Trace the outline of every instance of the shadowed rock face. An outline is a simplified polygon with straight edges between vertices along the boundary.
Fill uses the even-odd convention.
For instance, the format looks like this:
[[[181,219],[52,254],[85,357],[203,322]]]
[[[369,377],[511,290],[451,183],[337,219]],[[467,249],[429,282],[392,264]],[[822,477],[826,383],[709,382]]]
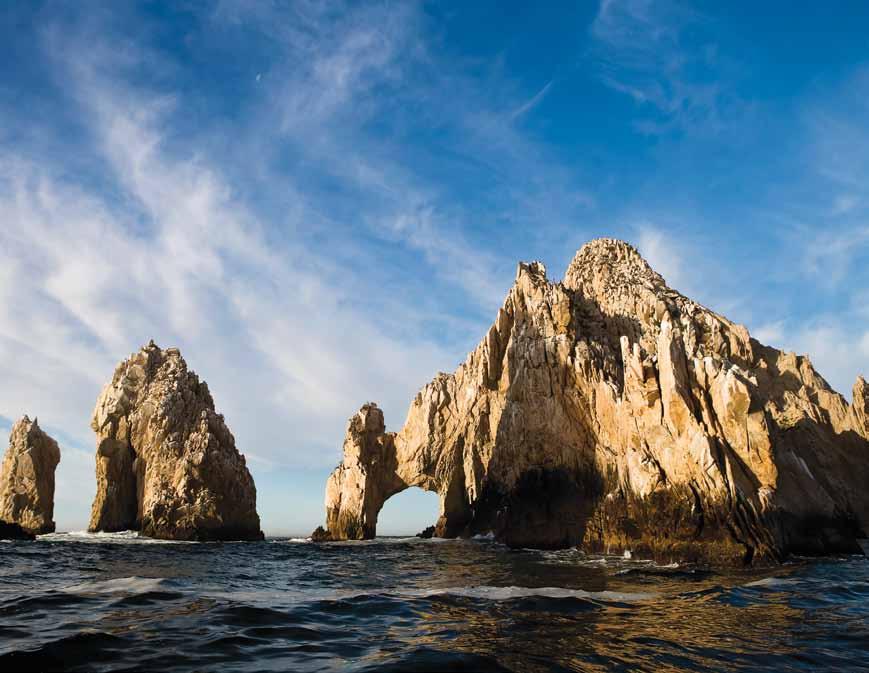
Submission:
[[[36,535],[33,533],[26,530],[16,523],[8,523],[5,521],[0,520],[0,540],[19,540],[32,541],[36,539]]]
[[[89,530],[94,531],[138,530],[151,537],[184,540],[257,540],[263,537],[256,509],[256,489],[243,457],[236,449],[234,440],[221,415],[216,413],[208,387],[188,367],[177,349],[162,350],[152,342],[117,366],[111,382],[102,390],[90,424],[97,434],[97,492],[93,505]]]
[[[378,512],[387,498],[411,485],[437,492],[442,500],[436,535],[450,537],[490,532],[512,546],[557,547],[580,545],[589,551],[630,550],[655,556],[727,563],[781,558],[789,552],[859,551],[856,540],[869,526],[869,386],[858,378],[852,405],[830,388],[806,358],[766,347],[750,337],[746,330],[670,289],[629,244],[610,239],[591,241],[578,252],[560,283],[549,283],[542,263],[520,264],[514,284],[487,335],[453,374],[439,374],[412,402],[405,425],[398,433],[386,433],[382,411],[368,403],[349,421],[342,464],[331,474],[326,487],[326,524],[332,539],[362,539],[374,536]]]
[[[41,534],[55,532],[54,516],[55,470],[60,460],[60,451],[57,442],[40,429],[36,419],[32,421],[25,415],[13,426],[8,447],[0,471],[0,520],[10,524],[17,524],[28,534]]]

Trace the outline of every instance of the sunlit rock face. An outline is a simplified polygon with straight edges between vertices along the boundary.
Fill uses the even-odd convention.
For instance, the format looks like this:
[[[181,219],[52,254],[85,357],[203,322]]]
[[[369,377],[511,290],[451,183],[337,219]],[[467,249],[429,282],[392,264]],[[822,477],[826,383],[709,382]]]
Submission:
[[[60,459],[60,451],[57,443],[40,428],[36,419],[31,420],[25,415],[14,424],[0,473],[0,520],[9,524],[16,524],[27,534],[34,535],[55,532],[54,514],[55,471]]]
[[[369,403],[350,419],[344,446],[344,459],[328,480],[326,491],[327,536],[337,540],[374,537],[379,509],[388,497],[412,485],[438,493],[442,504],[435,534],[448,537],[490,533],[511,546],[553,548],[579,545],[590,552],[631,550],[661,558],[733,563],[781,558],[789,552],[816,553],[860,551],[856,541],[869,528],[869,387],[859,378],[852,405],[828,386],[806,357],[778,351],[751,338],[747,330],[676,292],[625,242],[599,238],[579,250],[560,283],[548,282],[542,263],[519,264],[516,280],[487,335],[453,374],[440,374],[417,394],[399,433],[386,433],[381,410]]]
[[[257,540],[263,537],[256,508],[256,490],[251,476],[222,415],[215,412],[214,403],[206,383],[190,370],[177,348],[162,350],[152,342],[118,365],[111,381],[99,396],[91,424],[97,435],[97,493],[93,504],[90,525],[90,531],[138,530],[150,537],[184,540]]]

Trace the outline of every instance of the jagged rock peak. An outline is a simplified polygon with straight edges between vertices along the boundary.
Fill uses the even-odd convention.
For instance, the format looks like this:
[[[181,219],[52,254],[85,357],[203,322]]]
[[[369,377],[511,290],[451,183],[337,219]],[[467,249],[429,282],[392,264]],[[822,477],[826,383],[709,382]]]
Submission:
[[[582,247],[567,270],[563,283],[550,283],[540,262],[522,263],[492,326],[453,374],[437,374],[413,399],[404,425],[397,433],[386,432],[381,411],[369,403],[349,421],[342,461],[328,480],[326,492],[327,531],[319,531],[319,539],[359,539],[374,536],[380,506],[392,495],[412,485],[439,493],[442,506],[434,534],[448,537],[490,533],[511,546],[554,547],[580,545],[590,551],[631,550],[664,559],[702,559],[716,564],[780,558],[789,553],[859,552],[857,538],[869,531],[869,386],[858,378],[851,406],[822,379],[808,359],[761,345],[741,327],[671,289],[629,243],[601,238]]]
[[[624,241],[611,238],[599,238],[584,244],[577,252],[565,273],[564,284],[573,289],[589,283],[594,279],[605,279],[608,286],[623,285],[646,282],[655,285],[665,285],[663,278],[653,270],[636,248]]]
[[[25,415],[13,425],[8,448],[0,472],[0,520],[18,525],[29,534],[49,533],[55,531],[54,512],[55,470],[60,460],[60,450],[56,442],[39,427],[36,417],[32,421]]]
[[[150,537],[197,540],[261,539],[260,522],[256,510],[256,490],[244,458],[236,449],[234,438],[215,406],[207,385],[187,365],[177,348],[162,349],[152,341],[117,366],[111,380],[99,395],[90,425],[97,434],[97,492],[92,509],[90,531],[138,530]]]

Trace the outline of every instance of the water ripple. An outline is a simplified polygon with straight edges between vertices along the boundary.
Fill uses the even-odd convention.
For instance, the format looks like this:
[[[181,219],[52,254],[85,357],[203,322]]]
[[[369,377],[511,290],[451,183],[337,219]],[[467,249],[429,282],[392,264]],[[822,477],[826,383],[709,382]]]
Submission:
[[[748,671],[869,670],[869,562],[863,558],[803,560],[777,568],[723,573],[674,564],[659,566],[643,559],[587,556],[576,550],[550,552],[509,550],[489,540],[432,541],[409,538],[380,539],[361,544],[316,544],[304,539],[282,539],[250,544],[156,542],[128,533],[104,535],[78,533],[41,536],[36,543],[0,544],[0,670],[163,671],[442,671]]]

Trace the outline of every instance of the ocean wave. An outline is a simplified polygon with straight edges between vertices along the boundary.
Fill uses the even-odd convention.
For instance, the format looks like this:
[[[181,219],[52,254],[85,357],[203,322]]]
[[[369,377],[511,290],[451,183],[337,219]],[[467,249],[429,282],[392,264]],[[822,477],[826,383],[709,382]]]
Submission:
[[[795,586],[805,582],[802,580],[777,577],[767,577],[754,581],[750,582],[744,585],[746,587],[778,587]]]
[[[129,530],[117,532],[100,532],[74,531],[46,534],[37,536],[37,541],[58,542],[119,543],[154,544],[186,544],[184,541],[157,539],[144,536],[136,531]]]
[[[381,590],[303,589],[289,589],[278,591],[206,592],[207,597],[270,605],[281,600],[292,603],[327,601],[340,601],[364,599],[426,599],[440,596],[471,598],[490,601],[504,601],[527,598],[572,599],[594,600],[616,602],[637,602],[657,598],[658,594],[649,592],[589,591],[556,587],[535,587],[478,585],[434,588],[385,588]]]
[[[74,594],[115,593],[138,594],[164,590],[168,584],[168,580],[164,578],[151,578],[136,576],[129,576],[97,581],[93,581],[62,587],[60,591]]]
[[[565,598],[576,598],[607,601],[630,602],[649,600],[656,598],[659,594],[647,592],[591,591],[554,587],[486,586],[472,586],[470,587],[457,587],[438,589],[427,589],[406,593],[401,591],[399,595],[422,597],[426,597],[438,595],[451,595],[497,601],[539,597],[556,599]]]

